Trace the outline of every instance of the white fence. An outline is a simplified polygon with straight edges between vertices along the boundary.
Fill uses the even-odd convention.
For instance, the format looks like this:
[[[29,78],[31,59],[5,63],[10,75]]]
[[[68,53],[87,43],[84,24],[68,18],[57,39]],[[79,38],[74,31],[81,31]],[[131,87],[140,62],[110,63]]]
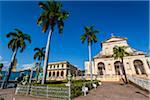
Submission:
[[[128,76],[128,80],[141,87],[149,91],[150,91],[150,80],[146,79],[144,79],[134,76]]]
[[[29,85],[18,85],[16,89],[15,94],[19,94],[28,95],[30,87]]]
[[[29,86],[18,85],[16,89],[16,93],[14,94],[21,94],[35,96],[40,96],[52,99],[53,100],[55,99],[60,100],[58,99],[63,100],[67,100],[68,98],[69,92],[67,87],[56,87],[42,86],[31,86],[27,85]]]

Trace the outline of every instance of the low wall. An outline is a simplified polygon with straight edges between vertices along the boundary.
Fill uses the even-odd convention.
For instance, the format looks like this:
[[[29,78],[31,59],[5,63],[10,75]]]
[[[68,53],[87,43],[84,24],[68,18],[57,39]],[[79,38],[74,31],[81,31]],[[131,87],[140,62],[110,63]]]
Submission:
[[[109,81],[107,82],[112,81],[113,82],[114,81],[115,82],[120,81],[121,77],[122,76],[116,75],[102,75],[100,76],[93,76],[93,80],[94,79],[106,82]],[[90,76],[86,76],[85,78],[86,80],[90,80],[91,79]]]
[[[150,80],[149,79],[145,79],[134,76],[127,76],[128,80],[137,85],[141,87],[146,90],[150,91]]]

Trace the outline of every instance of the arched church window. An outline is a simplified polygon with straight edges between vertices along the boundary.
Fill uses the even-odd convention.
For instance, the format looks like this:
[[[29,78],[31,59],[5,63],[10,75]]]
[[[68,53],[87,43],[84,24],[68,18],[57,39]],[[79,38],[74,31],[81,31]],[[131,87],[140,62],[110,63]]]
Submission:
[[[146,74],[143,63],[141,60],[134,60],[133,64],[134,62],[134,65],[136,74]]]
[[[104,75],[105,71],[105,66],[103,62],[101,62],[97,64],[98,71],[98,75]]]

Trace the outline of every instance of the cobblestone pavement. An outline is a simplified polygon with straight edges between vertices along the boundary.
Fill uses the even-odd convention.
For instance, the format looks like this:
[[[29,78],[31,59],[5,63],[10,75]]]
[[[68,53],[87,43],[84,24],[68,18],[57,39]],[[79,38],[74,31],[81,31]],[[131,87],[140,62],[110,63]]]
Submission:
[[[74,99],[77,100],[150,100],[150,98],[148,92],[146,92],[134,86],[129,84],[127,85],[123,85],[120,83],[102,83],[101,87],[100,85],[95,91],[94,89],[90,91],[88,95],[86,96],[80,96]],[[0,89],[0,95],[6,99],[4,100],[45,100],[45,99],[37,97],[26,96],[22,96],[18,95],[16,96],[14,95],[15,91],[15,89]]]
[[[128,84],[129,85],[124,85],[120,83],[102,83],[101,87],[100,85],[96,90],[91,90],[89,94],[86,96],[80,96],[75,99],[76,100],[150,100],[150,96],[148,92],[141,90],[138,88],[132,85]]]

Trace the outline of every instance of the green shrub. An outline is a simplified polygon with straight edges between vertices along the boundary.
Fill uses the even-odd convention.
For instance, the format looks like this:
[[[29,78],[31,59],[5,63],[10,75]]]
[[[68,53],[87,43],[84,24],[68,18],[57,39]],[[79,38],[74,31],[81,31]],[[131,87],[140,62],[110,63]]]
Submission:
[[[82,95],[82,85],[74,85],[76,86],[72,86],[71,89],[71,93],[72,97],[76,97]]]
[[[93,84],[92,86],[93,83],[97,84],[98,87],[98,82],[100,81],[96,81],[84,80],[71,80],[71,95],[73,98],[79,96],[83,94],[82,90],[82,86],[84,86],[88,87],[89,92],[91,89],[93,89]],[[64,81],[48,81],[43,85],[42,85],[38,83],[31,84],[34,86],[43,86],[58,87],[67,87],[65,85],[67,82],[67,80],[62,80]]]
[[[4,98],[2,97],[0,97],[0,100],[4,100]]]
[[[88,80],[78,80],[76,81],[72,81],[71,92],[72,97],[76,97],[82,95],[83,94],[82,90],[82,86],[84,86],[88,87],[89,92],[93,87],[92,83],[93,85],[93,83],[97,84],[98,87],[98,82],[100,81],[94,81],[92,82]]]

